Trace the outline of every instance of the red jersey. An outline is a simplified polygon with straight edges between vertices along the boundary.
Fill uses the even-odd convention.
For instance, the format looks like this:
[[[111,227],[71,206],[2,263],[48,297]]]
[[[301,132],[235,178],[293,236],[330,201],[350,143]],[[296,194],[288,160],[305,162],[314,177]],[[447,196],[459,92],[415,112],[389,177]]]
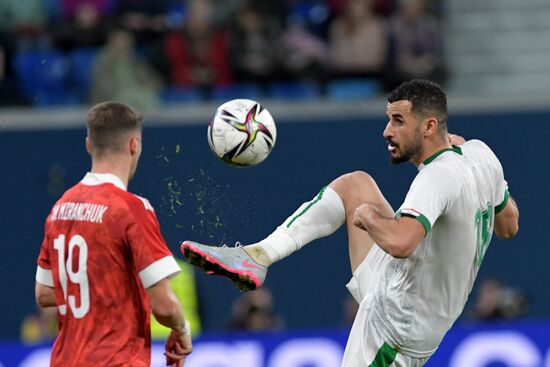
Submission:
[[[177,274],[180,270],[165,242],[160,232],[160,227],[153,209],[147,200],[128,192],[120,179],[113,175],[88,173],[82,181],[67,191],[53,207],[45,223],[45,234],[38,260],[36,281],[47,286],[54,287],[58,308],[59,334],[54,343],[51,359],[51,366],[127,366],[138,367],[150,365],[151,344],[150,329],[150,304],[145,289],[165,278]]]

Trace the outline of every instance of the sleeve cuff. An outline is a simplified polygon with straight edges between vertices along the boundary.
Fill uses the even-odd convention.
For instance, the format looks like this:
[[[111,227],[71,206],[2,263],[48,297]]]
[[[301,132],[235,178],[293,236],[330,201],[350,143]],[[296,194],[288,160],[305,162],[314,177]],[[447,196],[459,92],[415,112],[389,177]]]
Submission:
[[[425,229],[426,235],[430,232],[431,228],[431,224],[427,217],[413,209],[403,209],[401,210],[400,210],[396,213],[395,218],[398,219],[402,217],[408,217],[413,218],[417,220],[422,224]]]
[[[52,272],[50,269],[46,269],[39,266],[37,266],[37,268],[35,280],[39,283],[50,287],[54,287]]]
[[[510,197],[510,194],[508,190],[506,188],[503,201],[498,205],[495,208],[495,214],[497,214],[503,210],[505,208],[508,201]]]
[[[163,279],[168,277],[172,277],[179,273],[181,270],[174,258],[171,256],[167,256],[154,262],[139,272],[139,275],[143,285],[146,289],[150,287],[158,282]]]

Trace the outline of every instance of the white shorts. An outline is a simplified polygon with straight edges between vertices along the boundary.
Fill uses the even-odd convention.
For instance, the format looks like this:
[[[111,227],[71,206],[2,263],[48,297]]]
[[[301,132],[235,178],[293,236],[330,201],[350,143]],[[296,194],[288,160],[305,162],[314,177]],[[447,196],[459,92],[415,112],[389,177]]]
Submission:
[[[381,335],[380,330],[383,325],[383,321],[375,318],[371,310],[374,300],[373,295],[391,257],[375,244],[354,273],[347,287],[350,292],[359,304],[359,308],[357,313],[349,336],[341,366],[346,367],[421,367],[429,358],[416,358],[400,354],[390,345],[384,339]]]

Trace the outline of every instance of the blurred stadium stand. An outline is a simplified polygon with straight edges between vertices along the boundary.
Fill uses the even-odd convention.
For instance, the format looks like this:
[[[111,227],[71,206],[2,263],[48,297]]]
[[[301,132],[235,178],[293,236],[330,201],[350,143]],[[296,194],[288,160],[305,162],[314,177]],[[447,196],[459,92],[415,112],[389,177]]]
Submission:
[[[70,64],[69,78],[69,82],[72,86],[80,104],[84,103],[87,99],[91,84],[91,76],[93,65],[97,56],[98,50],[94,48],[88,47],[86,48],[79,48],[72,50],[68,56]]]
[[[185,1],[167,1],[140,9],[121,10],[114,0],[100,2],[94,23],[82,23],[88,38],[82,38],[77,27],[73,32],[74,41],[67,43],[65,38],[72,36],[63,26],[73,18],[63,17],[63,10],[78,14],[78,9],[55,9],[55,2],[49,1],[43,6],[47,11],[38,24],[0,23],[0,50],[6,53],[5,70],[0,70],[0,84],[9,85],[12,78],[27,104],[39,106],[71,106],[87,103],[90,84],[90,74],[101,40],[106,37],[106,30],[113,24],[121,25],[135,32],[138,42],[138,52],[165,77],[166,87],[161,94],[161,101],[170,105],[207,100],[219,101],[244,95],[254,99],[264,96],[287,100],[297,99],[310,100],[321,97],[337,101],[378,96],[398,81],[393,59],[396,35],[388,35],[389,52],[384,70],[378,70],[372,75],[354,75],[355,80],[335,71],[327,55],[324,64],[313,70],[306,69],[308,53],[300,54],[297,65],[290,66],[285,62],[295,57],[290,49],[272,53],[273,65],[269,73],[242,80],[242,75],[234,70],[233,85],[169,85],[170,64],[163,49],[166,36],[184,30],[191,6],[184,6]],[[492,94],[508,96],[522,94],[540,94],[550,92],[550,49],[547,41],[550,37],[550,3],[544,0],[506,1],[494,0],[479,2],[472,0],[452,0],[444,2],[426,2],[430,14],[437,16],[442,26],[444,73],[440,73],[438,81],[445,83],[448,90],[465,96],[474,91],[481,95]],[[276,52],[281,41],[273,41],[289,27],[299,24],[302,32],[297,40],[299,47],[311,47],[307,37],[317,37],[330,52],[329,28],[332,21],[345,14],[345,1],[326,2],[301,0],[288,5],[284,2],[269,5],[258,3],[254,9],[260,11],[266,24],[271,24],[268,32],[275,33],[263,42],[271,42]],[[241,6],[247,2],[235,0],[213,10],[214,16],[208,19],[211,28],[221,30],[231,37],[242,37],[232,34],[233,24],[247,8]],[[373,0],[374,11],[391,28],[399,8],[397,2],[392,0]],[[141,26],[128,21],[137,14],[143,17]],[[233,69],[235,55],[229,52],[225,61]],[[0,11],[9,16],[11,9],[8,2]],[[89,43],[80,47],[73,46],[77,41]],[[75,16],[74,22],[87,22]],[[58,34],[61,30],[65,32],[61,41]],[[364,77],[370,77],[370,82],[365,82]],[[242,52],[259,52],[246,49]]]
[[[200,102],[204,99],[200,91],[194,88],[176,87],[169,87],[164,89],[161,93],[160,97],[162,102],[167,105],[173,105],[195,103]]]
[[[371,79],[357,79],[346,79],[330,82],[327,86],[327,95],[328,99],[339,102],[360,101],[367,100],[376,96],[379,94],[381,87],[378,81]]]
[[[17,81],[23,95],[34,104],[39,107],[58,106],[66,106],[77,105],[82,102],[74,91],[69,89],[68,77],[70,74],[71,64],[68,58],[60,52],[54,51],[27,51],[18,53],[15,58],[14,63],[14,67]]]
[[[522,1],[506,0],[489,0],[485,1],[467,0],[449,0],[444,3],[445,8],[446,58],[450,72],[449,81],[449,88],[457,93],[466,94],[476,93],[483,95],[550,94],[550,21],[550,3],[545,0],[526,0]]]
[[[225,86],[219,86],[212,89],[211,95],[211,99],[216,102],[221,103],[230,100],[240,98],[246,98],[254,100],[258,100],[264,97],[265,93],[263,91],[261,86],[257,84],[253,83],[236,83],[231,85]]]
[[[302,82],[294,81],[292,82],[280,82],[272,84],[269,89],[269,96],[275,99],[286,101],[309,101],[319,99],[320,93],[319,86],[314,82]]]

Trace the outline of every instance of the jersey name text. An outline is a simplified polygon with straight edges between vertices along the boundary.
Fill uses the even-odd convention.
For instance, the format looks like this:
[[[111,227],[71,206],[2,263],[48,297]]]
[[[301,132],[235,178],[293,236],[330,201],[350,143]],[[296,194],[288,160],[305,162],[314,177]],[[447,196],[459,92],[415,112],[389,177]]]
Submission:
[[[107,206],[90,203],[82,203],[66,202],[54,206],[52,210],[51,220],[54,221],[61,220],[84,221],[95,223],[102,223],[103,216],[108,208]]]

